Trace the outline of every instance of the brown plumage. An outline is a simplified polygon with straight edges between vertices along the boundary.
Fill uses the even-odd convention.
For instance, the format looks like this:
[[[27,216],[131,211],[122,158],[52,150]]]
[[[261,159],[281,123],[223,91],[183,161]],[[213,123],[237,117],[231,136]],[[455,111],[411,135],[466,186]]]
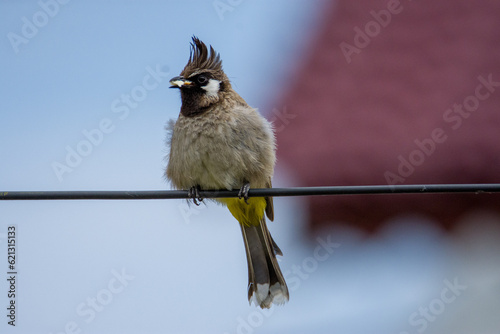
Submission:
[[[240,224],[246,250],[249,276],[248,299],[263,308],[269,308],[273,303],[282,304],[288,300],[288,290],[275,256],[281,255],[281,251],[272,238],[266,225],[265,216],[273,221],[274,215],[272,197],[262,198],[248,197],[248,187],[261,188],[272,187],[271,180],[275,163],[275,139],[271,124],[252,108],[235,92],[222,68],[222,62],[218,53],[210,46],[210,50],[194,36],[189,61],[179,76],[171,79],[172,87],[179,88],[181,92],[182,105],[179,117],[170,130],[170,152],[166,175],[176,189],[189,189],[195,203],[199,197],[198,193],[199,189],[240,189],[241,198],[216,199],[220,203],[225,204]]]

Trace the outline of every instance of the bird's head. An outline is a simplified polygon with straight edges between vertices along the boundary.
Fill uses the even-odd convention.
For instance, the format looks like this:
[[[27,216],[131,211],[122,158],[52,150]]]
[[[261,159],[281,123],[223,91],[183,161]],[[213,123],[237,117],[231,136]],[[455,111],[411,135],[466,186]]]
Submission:
[[[175,77],[170,80],[171,88],[179,88],[181,92],[182,102],[181,113],[185,116],[194,116],[205,112],[210,106],[219,102],[223,97],[223,93],[231,89],[229,80],[222,68],[222,62],[218,53],[216,53],[212,46],[208,49],[206,45],[196,37],[192,38],[190,57],[187,64],[179,76]]]

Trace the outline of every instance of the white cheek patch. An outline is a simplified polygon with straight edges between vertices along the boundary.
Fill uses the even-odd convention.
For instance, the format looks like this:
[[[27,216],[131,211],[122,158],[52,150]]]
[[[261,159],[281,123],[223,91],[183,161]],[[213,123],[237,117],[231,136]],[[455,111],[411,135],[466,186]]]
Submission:
[[[200,87],[206,91],[208,96],[217,96],[218,93],[220,88],[220,83],[221,81],[214,79],[209,79],[209,81],[207,85]]]

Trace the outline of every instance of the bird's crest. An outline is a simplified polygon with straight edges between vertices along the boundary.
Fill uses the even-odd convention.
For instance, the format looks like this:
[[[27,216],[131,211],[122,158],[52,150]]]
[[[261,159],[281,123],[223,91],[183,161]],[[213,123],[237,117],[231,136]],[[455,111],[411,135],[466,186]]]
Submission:
[[[210,52],[206,45],[200,40],[194,36],[192,38],[190,56],[189,60],[187,64],[181,73],[181,76],[188,77],[194,73],[201,70],[218,71],[222,71],[222,61],[219,54],[210,45]]]

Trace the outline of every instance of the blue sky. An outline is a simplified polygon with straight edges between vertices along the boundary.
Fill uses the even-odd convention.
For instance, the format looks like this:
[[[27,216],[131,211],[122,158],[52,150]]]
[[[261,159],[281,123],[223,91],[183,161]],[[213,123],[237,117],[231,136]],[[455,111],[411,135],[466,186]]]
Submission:
[[[188,60],[190,36],[195,35],[215,47],[223,56],[225,69],[237,90],[254,106],[267,110],[276,91],[268,87],[281,87],[286,79],[286,64],[292,62],[303,50],[303,42],[309,28],[315,23],[317,2],[279,1],[273,3],[236,1],[224,11],[216,11],[217,2],[197,1],[179,3],[172,1],[151,1],[144,3],[133,1],[85,2],[71,1],[64,5],[46,1],[54,16],[38,14],[44,10],[37,2],[3,2],[1,27],[4,37],[1,42],[3,64],[0,82],[4,92],[0,107],[2,111],[1,133],[2,141],[16,145],[3,145],[0,152],[7,164],[2,164],[0,171],[2,175],[24,174],[22,178],[9,177],[3,186],[13,189],[119,189],[164,188],[160,180],[144,180],[146,175],[157,175],[162,166],[163,127],[167,119],[176,117],[179,109],[179,97],[177,92],[168,90],[168,78],[178,74]],[[69,151],[67,146],[76,151],[79,143],[87,139],[81,132],[96,129],[104,118],[112,121],[112,131],[90,148],[80,147],[83,152],[91,151],[76,168],[60,177],[54,171],[53,162],[63,163]],[[113,112],[113,102],[142,84],[149,69],[160,69],[164,75],[158,85],[143,97],[123,120],[123,114]],[[31,38],[24,38],[25,33],[32,31],[23,19],[27,19],[37,29]],[[140,180],[136,179],[138,170],[142,171]]]
[[[37,2],[0,2],[0,51],[2,58],[0,85],[2,89],[0,131],[0,190],[127,190],[169,189],[163,177],[166,153],[164,126],[168,119],[177,117],[180,105],[179,92],[169,89],[168,79],[179,74],[188,60],[190,37],[194,34],[221,53],[226,71],[239,93],[252,105],[267,113],[274,96],[290,77],[289,67],[304,51],[309,30],[317,23],[319,1],[224,1],[226,11],[218,13],[213,1],[122,1],[92,2],[70,1],[64,4],[49,0]],[[208,332],[230,332],[236,329],[238,315],[254,311],[246,302],[246,265],[240,231],[226,210],[213,204],[191,209],[182,201],[104,202],[70,201],[0,203],[0,241],[4,244],[8,225],[16,225],[18,230],[19,304],[17,331],[34,333],[52,333],[80,329],[85,332],[199,332],[202,327]],[[133,279],[117,294],[110,293],[115,273],[123,271]],[[92,318],[89,306],[93,298],[109,303]],[[12,329],[2,320],[2,332]],[[225,318],[226,323],[212,321]]]

